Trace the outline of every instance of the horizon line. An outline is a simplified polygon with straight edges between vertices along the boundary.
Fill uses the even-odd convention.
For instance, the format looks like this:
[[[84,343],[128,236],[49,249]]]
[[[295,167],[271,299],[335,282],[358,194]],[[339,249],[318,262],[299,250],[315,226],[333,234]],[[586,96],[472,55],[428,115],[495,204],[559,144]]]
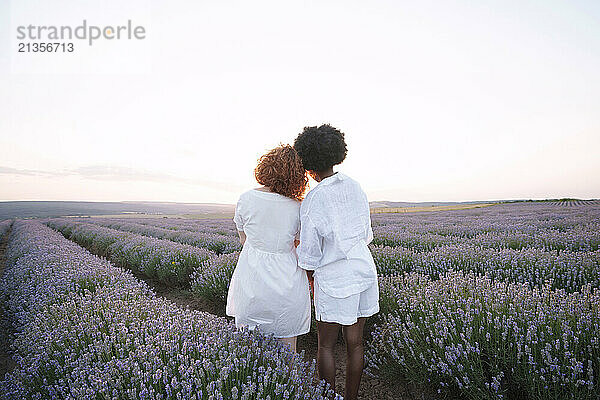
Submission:
[[[498,199],[476,200],[427,200],[417,201],[395,200],[370,200],[369,203],[464,203],[483,202],[500,203],[504,202],[527,201],[575,200],[582,201],[598,201],[600,198],[588,198],[566,197],[547,197],[543,198],[514,198]],[[138,203],[161,204],[178,204],[201,205],[235,205],[235,203],[203,202],[171,201],[149,200],[0,200],[0,203],[14,203],[51,202],[58,203],[63,202],[92,203]]]

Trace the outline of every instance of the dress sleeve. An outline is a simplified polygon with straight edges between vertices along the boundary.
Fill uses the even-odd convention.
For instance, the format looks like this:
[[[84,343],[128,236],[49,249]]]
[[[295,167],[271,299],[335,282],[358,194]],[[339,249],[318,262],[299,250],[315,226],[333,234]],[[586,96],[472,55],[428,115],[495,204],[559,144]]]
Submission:
[[[238,231],[243,231],[244,223],[245,223],[245,219],[243,216],[244,203],[242,199],[242,197],[241,196],[237,203],[233,220],[235,224]]]
[[[318,268],[322,255],[322,238],[316,226],[308,214],[301,215],[301,220],[300,243],[297,250],[299,267],[306,270],[314,270]]]

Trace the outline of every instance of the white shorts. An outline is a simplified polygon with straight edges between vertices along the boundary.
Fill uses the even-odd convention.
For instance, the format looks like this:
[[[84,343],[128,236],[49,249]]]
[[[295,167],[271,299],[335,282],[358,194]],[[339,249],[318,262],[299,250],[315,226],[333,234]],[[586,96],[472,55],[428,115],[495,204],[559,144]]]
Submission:
[[[352,325],[357,322],[358,318],[371,316],[379,312],[379,286],[377,282],[367,289],[362,292],[343,298],[339,298],[333,297],[325,293],[319,286],[315,279],[314,288],[315,317],[317,321],[337,323],[343,325]]]

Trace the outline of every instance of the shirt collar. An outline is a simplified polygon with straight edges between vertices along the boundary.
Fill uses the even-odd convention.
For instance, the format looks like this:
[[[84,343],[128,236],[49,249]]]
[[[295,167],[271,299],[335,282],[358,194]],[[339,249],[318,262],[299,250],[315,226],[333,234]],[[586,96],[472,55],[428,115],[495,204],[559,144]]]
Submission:
[[[319,185],[323,185],[323,186],[331,184],[339,180],[343,180],[346,179],[346,176],[340,172],[335,173],[335,174],[321,180],[322,181],[317,184]]]

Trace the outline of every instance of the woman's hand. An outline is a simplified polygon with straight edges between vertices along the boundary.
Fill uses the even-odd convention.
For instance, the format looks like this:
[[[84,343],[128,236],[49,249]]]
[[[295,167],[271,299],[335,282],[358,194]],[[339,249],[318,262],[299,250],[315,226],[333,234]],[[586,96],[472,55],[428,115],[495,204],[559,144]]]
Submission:
[[[241,231],[238,231],[239,239],[240,237],[240,242],[242,245],[243,246],[246,240],[246,236],[245,232]]]

